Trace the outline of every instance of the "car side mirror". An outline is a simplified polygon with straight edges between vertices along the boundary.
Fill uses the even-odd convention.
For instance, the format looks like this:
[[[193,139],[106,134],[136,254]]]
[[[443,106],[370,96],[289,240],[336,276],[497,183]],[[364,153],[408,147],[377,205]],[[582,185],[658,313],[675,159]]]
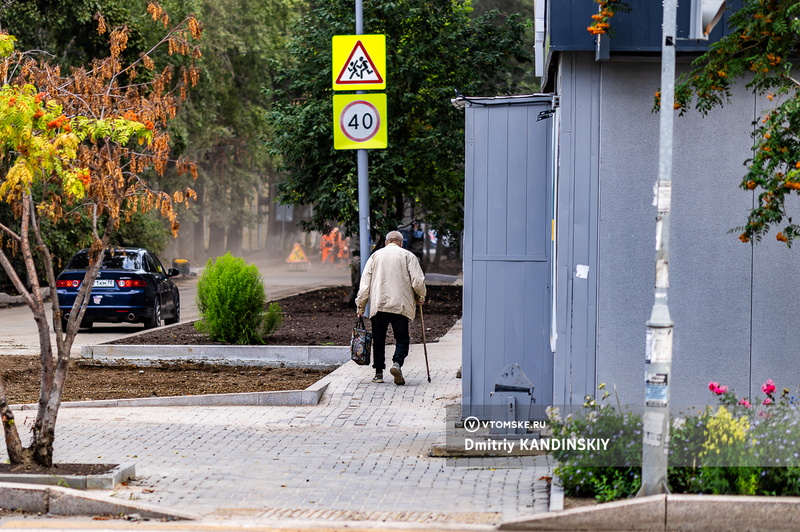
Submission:
[[[180,274],[179,270],[175,268],[169,268],[167,272],[167,276],[170,277],[176,276]]]

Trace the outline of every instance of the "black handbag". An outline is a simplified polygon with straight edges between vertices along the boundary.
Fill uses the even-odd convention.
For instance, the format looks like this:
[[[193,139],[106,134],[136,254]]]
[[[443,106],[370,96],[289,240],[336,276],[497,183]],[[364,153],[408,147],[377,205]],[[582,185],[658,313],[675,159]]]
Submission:
[[[363,317],[359,317],[354,328],[352,330],[352,334],[350,346],[351,354],[351,358],[357,365],[369,365],[371,361],[372,334],[366,330]]]

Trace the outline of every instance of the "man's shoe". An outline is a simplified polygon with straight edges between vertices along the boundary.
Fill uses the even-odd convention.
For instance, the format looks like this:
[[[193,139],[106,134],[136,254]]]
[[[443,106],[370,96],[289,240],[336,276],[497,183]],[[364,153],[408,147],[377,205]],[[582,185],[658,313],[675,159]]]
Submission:
[[[373,383],[383,383],[384,381],[383,375],[382,372],[376,372],[376,373],[373,379],[372,380]]]
[[[398,363],[394,363],[390,371],[391,374],[394,378],[394,383],[397,385],[405,385],[405,380],[402,373],[401,369]]]

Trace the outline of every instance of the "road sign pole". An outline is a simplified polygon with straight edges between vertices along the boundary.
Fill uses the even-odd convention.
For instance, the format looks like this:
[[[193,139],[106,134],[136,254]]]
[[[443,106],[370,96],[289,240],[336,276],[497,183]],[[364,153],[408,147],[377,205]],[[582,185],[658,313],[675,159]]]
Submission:
[[[366,262],[369,257],[371,248],[369,234],[369,194],[368,171],[368,151],[364,149],[357,150],[358,173],[359,224],[360,244],[360,271],[363,272]]]
[[[368,152],[364,149],[358,149],[357,154],[358,188],[359,210],[359,231],[360,253],[360,272],[363,272],[371,251],[369,229],[369,193],[368,170]],[[363,24],[363,4],[362,0],[355,0],[355,31],[356,35],[361,35],[364,33]],[[364,91],[357,91],[357,94],[364,94]]]

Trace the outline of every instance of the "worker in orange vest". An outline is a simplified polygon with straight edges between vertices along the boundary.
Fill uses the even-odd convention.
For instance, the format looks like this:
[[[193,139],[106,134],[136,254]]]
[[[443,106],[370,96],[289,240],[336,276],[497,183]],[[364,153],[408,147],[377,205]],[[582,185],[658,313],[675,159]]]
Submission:
[[[333,264],[335,256],[334,250],[336,238],[334,233],[337,229],[321,236],[320,242],[321,256],[321,261],[324,266],[327,263]]]
[[[337,229],[333,229],[336,236],[335,247],[336,245],[337,267],[346,267],[349,263],[349,238],[343,236],[341,232]]]

